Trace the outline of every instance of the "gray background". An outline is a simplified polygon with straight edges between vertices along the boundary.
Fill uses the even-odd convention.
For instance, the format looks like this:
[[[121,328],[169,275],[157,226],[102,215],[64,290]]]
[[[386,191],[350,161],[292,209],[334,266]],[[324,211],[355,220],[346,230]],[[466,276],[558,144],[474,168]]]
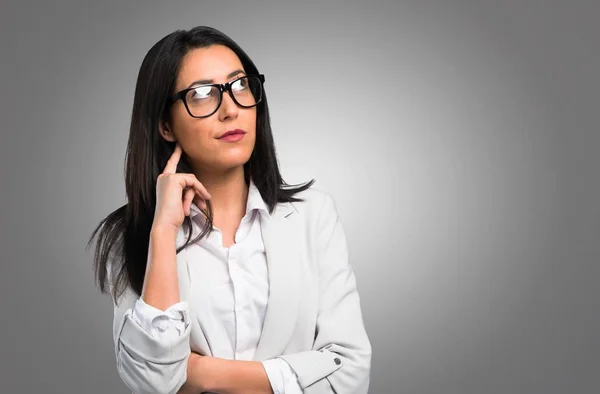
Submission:
[[[352,263],[356,271],[367,328],[374,346],[371,393],[600,393],[600,296],[599,128],[600,6],[591,1],[419,1],[407,2],[333,3],[125,2],[3,2],[0,14],[1,71],[1,256],[0,294],[2,319],[0,385],[1,393],[128,393],[117,374],[111,333],[112,303],[99,294],[93,283],[91,253],[83,248],[91,232],[102,218],[125,202],[123,166],[135,81],[143,56],[156,41],[176,29],[206,24],[226,32],[246,50],[265,75],[276,142],[284,179],[293,184],[315,177],[317,187],[334,195],[347,233]]]

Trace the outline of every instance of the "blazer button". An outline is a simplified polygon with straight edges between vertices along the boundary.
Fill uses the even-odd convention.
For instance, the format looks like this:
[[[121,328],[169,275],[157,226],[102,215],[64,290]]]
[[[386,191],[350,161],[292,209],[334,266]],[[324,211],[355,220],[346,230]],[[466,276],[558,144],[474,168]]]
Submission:
[[[341,364],[341,360],[340,359],[336,357],[334,360],[335,364],[337,364],[337,365]]]

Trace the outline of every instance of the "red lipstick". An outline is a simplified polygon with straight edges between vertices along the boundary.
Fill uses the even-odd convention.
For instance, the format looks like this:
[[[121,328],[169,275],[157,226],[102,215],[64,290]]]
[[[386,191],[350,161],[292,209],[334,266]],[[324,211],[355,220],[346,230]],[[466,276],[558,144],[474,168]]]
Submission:
[[[233,129],[235,130],[230,130],[221,135],[218,139],[230,142],[233,142],[238,141],[242,139],[246,133],[247,132],[241,129]]]

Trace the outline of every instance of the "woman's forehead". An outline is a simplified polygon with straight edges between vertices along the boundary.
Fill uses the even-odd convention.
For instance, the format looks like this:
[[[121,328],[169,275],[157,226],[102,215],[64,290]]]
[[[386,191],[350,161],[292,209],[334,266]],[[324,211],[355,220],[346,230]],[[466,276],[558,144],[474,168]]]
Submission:
[[[182,86],[186,86],[192,82],[198,80],[215,81],[212,83],[219,83],[226,82],[227,79],[231,78],[231,74],[237,70],[244,70],[241,62],[237,55],[229,48],[221,45],[214,45],[206,48],[199,48],[190,50],[183,58],[178,77],[178,85]]]

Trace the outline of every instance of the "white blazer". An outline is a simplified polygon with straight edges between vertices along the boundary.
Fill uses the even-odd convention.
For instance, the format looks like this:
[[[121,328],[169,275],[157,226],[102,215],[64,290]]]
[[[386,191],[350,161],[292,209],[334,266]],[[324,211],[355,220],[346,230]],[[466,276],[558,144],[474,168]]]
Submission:
[[[270,217],[261,224],[269,275],[269,296],[262,334],[253,360],[261,361],[277,357],[284,359],[298,375],[298,381],[305,394],[341,394],[345,393],[366,394],[370,383],[371,344],[366,332],[354,273],[349,261],[345,234],[333,198],[325,192],[311,188],[295,195],[306,201],[291,203],[278,203]],[[225,333],[203,322],[202,315],[208,314],[208,304],[190,305],[190,324],[183,335],[173,342],[165,343],[153,338],[131,319],[131,311],[138,297],[129,287],[114,307],[113,334],[118,371],[123,379],[125,374],[131,380],[126,383],[138,394],[151,391],[162,385],[166,392],[176,392],[184,382],[170,382],[169,378],[186,369],[190,350],[208,356],[219,355],[219,349],[230,345]],[[190,301],[190,291],[201,291],[201,279],[189,276],[186,248],[177,255],[180,295],[181,301]],[[177,247],[183,245],[185,238],[182,226],[177,237]],[[192,239],[201,231],[195,223]],[[144,359],[145,363],[130,361]]]

